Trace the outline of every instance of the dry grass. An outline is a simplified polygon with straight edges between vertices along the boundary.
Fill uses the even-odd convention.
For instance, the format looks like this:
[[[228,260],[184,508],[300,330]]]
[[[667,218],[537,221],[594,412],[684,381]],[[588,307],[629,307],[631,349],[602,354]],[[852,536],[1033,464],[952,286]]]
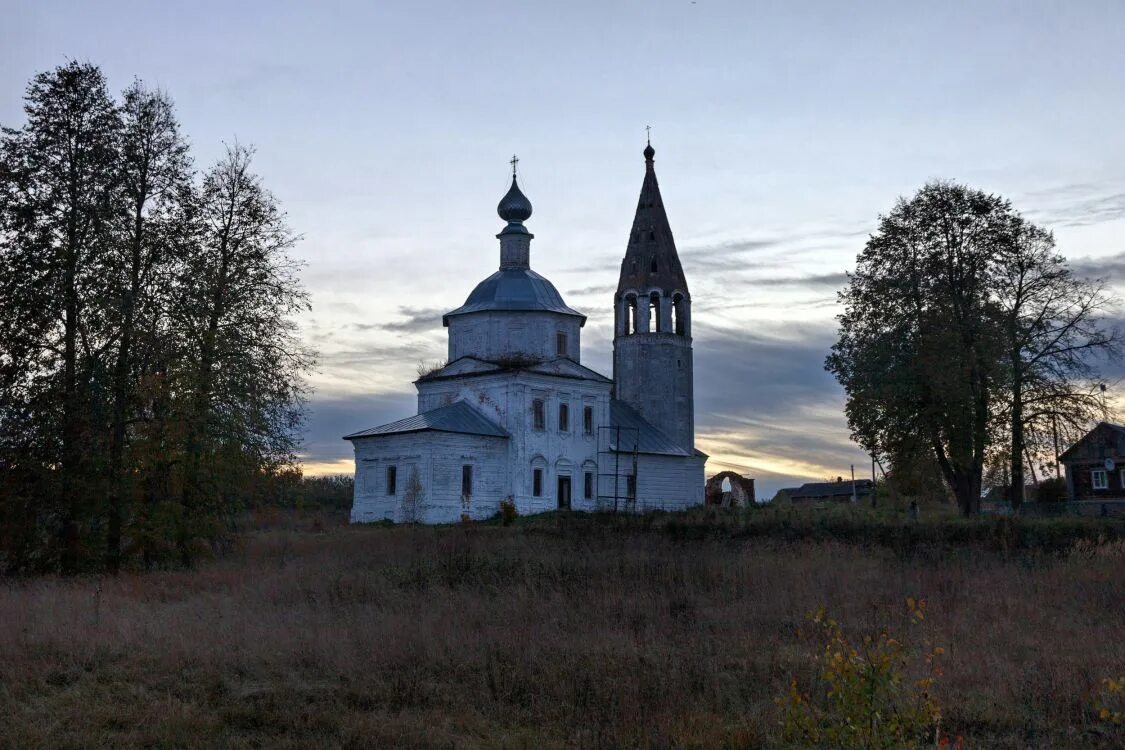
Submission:
[[[42,579],[0,585],[0,744],[11,747],[109,746],[356,747],[771,746],[778,735],[775,701],[794,676],[806,682],[814,673],[814,645],[801,634],[808,613],[823,606],[853,632],[906,628],[905,596],[928,599],[927,636],[949,648],[938,692],[948,731],[968,737],[970,747],[1111,747],[1122,740],[1100,725],[1091,705],[1100,678],[1125,672],[1125,549],[1120,542],[1083,547],[1079,554],[1008,557],[968,549],[920,558],[828,542],[780,543],[766,539],[678,541],[660,532],[584,526],[573,530],[549,523],[501,528],[330,528],[324,533],[274,529],[250,533],[235,552],[194,572],[169,572],[95,580]]]

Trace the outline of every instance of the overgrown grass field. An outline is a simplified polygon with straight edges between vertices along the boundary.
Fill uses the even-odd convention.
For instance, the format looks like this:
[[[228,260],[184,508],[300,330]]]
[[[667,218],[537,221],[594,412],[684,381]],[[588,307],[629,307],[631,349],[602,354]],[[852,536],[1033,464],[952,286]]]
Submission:
[[[1099,716],[1105,678],[1125,675],[1125,549],[1118,526],[1090,521],[1064,532],[1047,532],[1051,521],[1005,529],[990,521],[933,532],[840,514],[818,517],[777,511],[753,517],[698,515],[636,519],[563,516],[520,520],[514,526],[346,527],[337,520],[287,515],[254,524],[230,551],[195,570],[123,574],[115,578],[0,581],[0,744],[7,747],[712,747],[783,747],[781,699],[794,680],[815,699],[824,650],[809,615],[823,608],[850,638],[883,632],[914,645],[941,646],[940,672],[929,691],[941,709],[941,732],[972,747],[1119,747],[1121,730]],[[834,539],[822,530],[832,523],[870,529]],[[904,604],[908,598],[926,600],[925,619],[918,622]],[[1027,543],[1046,534],[1052,544]]]

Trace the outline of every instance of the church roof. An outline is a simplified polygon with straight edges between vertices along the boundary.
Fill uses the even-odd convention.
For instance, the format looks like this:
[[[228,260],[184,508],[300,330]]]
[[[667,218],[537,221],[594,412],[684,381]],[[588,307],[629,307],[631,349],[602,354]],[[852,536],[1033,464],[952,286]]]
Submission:
[[[464,401],[459,401],[408,418],[344,436],[345,440],[367,437],[427,431],[435,431],[479,435],[504,438],[510,437],[505,430]]]
[[[515,371],[522,371],[545,375],[574,379],[591,380],[608,383],[610,379],[568,358],[558,358],[549,360],[524,362],[514,359],[503,362],[493,362],[470,357],[463,357],[419,378],[419,382],[451,378],[479,376]]]
[[[630,233],[626,253],[622,263],[617,294],[633,289],[643,292],[656,288],[670,296],[676,291],[689,294],[686,280],[675,245],[674,239],[663,203],[653,163],[654,150],[649,143],[644,152],[646,168],[634,221]]]
[[[619,433],[615,430],[610,441],[610,449],[619,452],[631,452],[635,450],[639,453],[684,456],[704,454],[688,450],[678,445],[664,433],[642,417],[637,411],[623,401],[612,398],[610,405],[610,428],[622,428]]]
[[[450,316],[487,311],[544,311],[579,317],[584,324],[586,316],[566,305],[558,291],[550,281],[526,267],[511,267],[500,269],[478,284],[468,297],[463,305],[443,316],[443,325],[448,326]]]

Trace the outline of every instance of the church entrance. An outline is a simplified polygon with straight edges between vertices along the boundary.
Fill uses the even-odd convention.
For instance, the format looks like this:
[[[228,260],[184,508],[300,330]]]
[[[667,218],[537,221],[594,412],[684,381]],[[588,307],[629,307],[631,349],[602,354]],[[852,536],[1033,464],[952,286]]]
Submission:
[[[558,504],[558,508],[569,510],[571,506],[571,476],[558,476],[558,490],[557,494]]]

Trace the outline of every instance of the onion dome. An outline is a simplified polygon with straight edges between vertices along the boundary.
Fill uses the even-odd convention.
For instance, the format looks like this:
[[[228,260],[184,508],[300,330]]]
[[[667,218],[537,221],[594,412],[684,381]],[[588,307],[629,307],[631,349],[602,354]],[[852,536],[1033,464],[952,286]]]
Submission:
[[[500,218],[509,223],[521,223],[527,220],[532,214],[532,206],[529,200],[518,187],[515,175],[513,175],[511,187],[498,204],[497,211]]]

